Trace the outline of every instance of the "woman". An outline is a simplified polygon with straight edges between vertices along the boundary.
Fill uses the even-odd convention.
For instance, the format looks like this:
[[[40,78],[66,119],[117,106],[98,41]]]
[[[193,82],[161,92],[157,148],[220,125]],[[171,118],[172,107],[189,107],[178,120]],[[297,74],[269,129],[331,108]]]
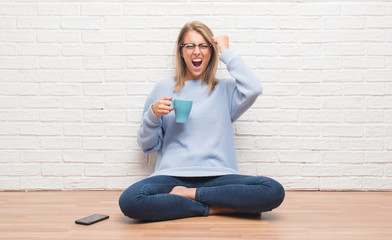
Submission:
[[[281,204],[285,195],[283,187],[271,178],[239,175],[237,167],[232,125],[254,102],[261,93],[261,86],[258,79],[239,57],[229,49],[229,41],[227,36],[214,37],[210,29],[202,23],[196,21],[185,24],[178,35],[176,51],[176,76],[158,82],[146,101],[141,127],[138,132],[138,142],[145,154],[158,151],[158,157],[154,173],[148,178],[134,184],[124,191],[119,200],[120,208],[126,216],[137,219],[155,221],[235,212],[256,213],[272,210]],[[176,123],[171,100],[174,99],[193,100],[192,109],[187,123]],[[228,71],[235,80],[226,79],[216,80],[215,75],[219,59],[226,64]]]

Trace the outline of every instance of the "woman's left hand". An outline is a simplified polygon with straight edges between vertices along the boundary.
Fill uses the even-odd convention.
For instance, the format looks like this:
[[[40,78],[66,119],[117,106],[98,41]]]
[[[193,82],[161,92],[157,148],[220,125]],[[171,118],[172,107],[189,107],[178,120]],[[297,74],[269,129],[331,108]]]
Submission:
[[[229,49],[229,37],[226,35],[219,35],[221,36],[213,37],[214,42],[217,44],[220,54],[221,53],[226,50]]]

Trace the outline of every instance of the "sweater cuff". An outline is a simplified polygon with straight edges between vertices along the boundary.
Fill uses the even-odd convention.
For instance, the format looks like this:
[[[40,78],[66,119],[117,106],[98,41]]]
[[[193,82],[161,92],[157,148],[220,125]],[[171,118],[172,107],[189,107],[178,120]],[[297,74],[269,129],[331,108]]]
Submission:
[[[230,49],[228,49],[224,51],[220,54],[219,58],[226,66],[230,60],[236,56],[232,50]]]
[[[147,117],[150,121],[158,126],[159,125],[161,125],[161,118],[155,115],[155,114],[152,110],[152,105],[151,105],[148,110],[147,113]]]

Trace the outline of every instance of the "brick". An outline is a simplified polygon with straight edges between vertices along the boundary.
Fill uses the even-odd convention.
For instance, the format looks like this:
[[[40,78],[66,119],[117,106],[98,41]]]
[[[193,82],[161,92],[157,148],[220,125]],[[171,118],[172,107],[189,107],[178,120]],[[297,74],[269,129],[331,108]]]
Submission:
[[[381,96],[376,96],[372,97],[367,97],[366,100],[366,105],[365,105],[367,109],[390,109],[390,106],[392,106],[392,99],[391,97]]]
[[[392,181],[391,178],[379,177],[365,177],[363,180],[363,185],[364,190],[384,190],[388,191],[390,190],[392,185]]]
[[[103,139],[97,138],[91,138],[87,139],[83,139],[83,149],[90,150],[124,150],[125,148],[125,141],[124,139],[110,138],[101,138]]]
[[[169,36],[168,31],[158,29],[153,31],[149,30],[137,30],[127,31],[125,34],[125,40],[131,42],[147,42],[145,41],[154,42],[164,42],[169,41]]]
[[[106,82],[143,82],[147,80],[149,75],[149,70],[130,69],[128,70],[106,70],[105,73],[104,77]]]
[[[28,151],[21,151],[20,154],[20,160],[23,162],[30,163],[34,163],[49,162],[56,163],[61,162],[62,158],[61,156],[62,154],[61,150],[59,151],[40,151],[42,150],[36,151],[32,151],[26,150]]]
[[[364,29],[366,25],[365,20],[365,18],[361,17],[326,17],[324,21],[324,28],[327,29]]]
[[[78,189],[81,190],[101,190],[106,188],[106,184],[105,179],[104,177],[92,177],[88,178],[72,177],[67,177],[63,179],[63,189],[68,190]]]
[[[92,84],[85,84],[84,87],[83,91],[84,95],[89,96],[118,96],[125,95],[126,89],[126,85],[122,83],[98,84],[90,83]]]
[[[103,109],[105,105],[104,103],[104,99],[99,97],[88,97],[90,98],[82,97],[64,97],[63,100],[63,104],[64,108],[69,109]]]
[[[339,110],[301,110],[298,115],[299,117],[299,121],[305,123],[316,123],[314,122],[321,123],[338,123],[343,121],[343,112]]]
[[[164,16],[168,15],[168,9],[164,6],[168,6],[164,4],[155,3],[151,3],[145,2],[144,4],[136,3],[125,3],[123,7],[123,13],[126,17],[127,15],[132,16],[139,16],[137,15],[143,16],[147,15],[148,16]]]
[[[342,15],[349,16],[361,16],[365,15],[366,16],[370,16],[385,15],[386,4],[378,3],[354,3],[352,4],[344,4],[343,3],[341,13],[342,11]]]
[[[2,16],[6,15],[13,16],[33,16],[37,14],[37,9],[35,4],[32,4],[24,3],[22,8],[20,3],[1,3],[0,6],[0,15]]]
[[[364,79],[364,75],[363,71],[359,70],[325,70],[327,71],[322,71],[320,79],[324,82],[362,82]]]
[[[280,29],[303,30],[308,30],[317,29],[321,28],[323,22],[321,18],[307,17],[297,17],[293,18],[283,18],[279,19],[279,25]]]
[[[105,128],[105,134],[106,136],[115,137],[136,137],[137,135],[137,131],[139,128],[139,126],[121,125],[106,125]]]
[[[3,177],[5,178],[0,178],[0,189],[1,191],[18,190],[20,189],[20,182],[18,178],[9,178]]]
[[[353,151],[329,151],[331,152],[326,152],[322,153],[322,155],[321,162],[327,164],[341,164],[345,163],[354,164],[360,164],[364,162],[364,156],[363,152]]]
[[[14,56],[18,55],[18,53],[17,46],[14,44],[0,44],[0,55],[5,56]]]
[[[102,70],[66,70],[62,72],[61,76],[61,80],[68,83],[72,82],[77,83],[102,83],[104,80],[105,76],[105,72]]]
[[[41,174],[41,169],[40,164],[29,164],[26,163],[22,164],[9,164],[2,166],[2,168],[0,170],[0,175],[3,176],[36,176]]]
[[[0,163],[18,163],[20,158],[20,154],[18,150],[9,150],[11,151],[2,150],[0,153]]]
[[[129,164],[138,163],[146,163],[147,159],[147,155],[140,151],[114,151],[110,152],[105,152],[104,155],[105,162],[108,163],[114,164],[119,163],[125,163]]]
[[[377,70],[369,69],[371,70],[367,70],[366,73],[365,78],[367,82],[386,82],[391,79],[392,79],[392,72],[388,70]]]
[[[299,38],[299,33],[294,31],[287,30],[277,31],[272,31],[274,30],[268,31],[259,30],[255,32],[255,40],[256,42],[267,43],[297,43],[297,42]]]
[[[310,164],[300,165],[300,174],[301,176],[310,177],[334,177],[341,176],[343,171],[341,165],[326,165]]]
[[[37,190],[52,190],[63,189],[63,185],[62,178],[60,177],[22,177],[20,181],[20,183],[21,189],[30,190],[28,189]]]
[[[85,110],[83,114],[83,118],[85,122],[92,123],[96,123],[115,122],[113,123],[125,122],[126,118],[126,111],[122,110]]]
[[[119,56],[125,55],[123,56],[136,55],[147,55],[149,50],[147,49],[151,47],[151,45],[150,44],[147,48],[146,44],[141,44],[129,43],[123,44],[111,43],[105,45],[105,54],[108,56]],[[162,47],[158,48],[161,49],[161,48]]]
[[[359,126],[322,126],[321,129],[321,135],[325,137],[362,137],[364,132],[363,127]]]
[[[308,57],[300,59],[300,68],[304,69],[305,70],[317,70],[315,69],[322,70],[337,69],[341,69],[343,64],[342,63],[342,58],[338,57],[329,57],[317,58],[311,57]]]
[[[297,122],[298,120],[297,111],[293,110],[264,110],[264,111],[257,113],[257,119],[258,121],[267,122]]]
[[[97,30],[102,29],[102,22],[101,18],[93,17],[63,17],[61,21],[61,28],[66,29],[70,29],[89,30]]]
[[[81,40],[81,33],[76,31],[37,31],[37,41],[43,43],[53,43],[51,42],[60,43],[79,43]]]
[[[87,58],[83,58],[83,67],[86,69],[91,70],[120,69],[124,69],[126,65],[126,60],[122,57],[107,57],[103,58],[99,57],[91,57]]]
[[[7,82],[19,82],[20,76],[19,72],[12,70],[0,70],[0,80],[2,83]],[[21,72],[23,72],[22,70]]]
[[[0,69],[19,69],[17,70],[24,69],[37,69],[38,67],[37,59],[34,57],[28,57],[14,56],[16,57],[11,56],[9,57],[0,57]]]
[[[104,154],[103,152],[87,151],[65,151],[62,156],[64,162],[69,163],[103,163],[104,161]]]
[[[80,122],[81,118],[81,112],[77,110],[41,110],[40,113],[40,117],[41,121],[48,122]]]
[[[51,95],[56,96],[73,96],[80,95],[81,93],[81,86],[77,84],[66,84],[48,83],[42,83],[40,86],[40,95],[49,96]]]
[[[307,125],[300,125],[287,124],[279,126],[279,135],[282,136],[286,136],[307,137],[305,136],[311,137],[315,137],[320,136],[320,128],[319,126]]]
[[[380,123],[384,121],[384,113],[383,111],[373,110],[368,110],[366,111],[347,111],[343,114],[345,114],[345,122],[352,123]]]
[[[367,47],[367,55],[372,56],[387,56],[385,55],[391,56],[392,54],[392,44],[384,44],[370,45],[370,43]]]
[[[237,123],[235,126],[236,131],[236,135],[241,136],[270,136],[277,135],[278,133],[278,126],[274,125],[268,125],[257,123],[248,123],[240,122],[242,123]]]
[[[64,136],[73,136],[77,137],[84,136],[104,136],[104,126],[100,125],[66,125],[63,127],[64,131]]]
[[[357,44],[349,43],[339,44],[333,43],[335,44],[330,43],[328,44],[324,44],[323,47],[323,55],[328,56],[360,56],[365,55],[365,44]]]
[[[13,149],[21,149],[19,150],[28,149],[36,149],[39,147],[38,144],[38,139],[30,137],[12,137],[6,136],[8,137],[0,137],[0,149],[10,150]]]
[[[52,58],[47,57],[43,57],[39,59],[39,64],[40,68],[45,69],[81,69],[82,67],[82,62],[80,58],[56,58],[52,57]]]
[[[352,97],[346,96],[344,97],[328,97],[324,98],[323,103],[323,108],[326,109],[358,109],[362,108],[365,104],[364,105],[365,99],[362,97]]]
[[[320,153],[318,152],[304,151],[281,151],[279,154],[279,162],[284,163],[302,163],[300,164],[308,163],[312,163],[312,164],[321,162],[320,161]]]
[[[35,121],[39,120],[39,115],[37,111],[31,111],[33,110],[28,111],[18,110],[10,110],[6,111],[0,111],[0,119],[10,121]]]
[[[83,174],[83,167],[82,165],[72,164],[61,164],[45,163],[41,165],[42,172],[42,176],[55,176],[59,177],[60,176],[67,177],[78,176],[82,176]]]
[[[349,42],[369,42],[367,41],[376,42],[383,42],[385,38],[385,33],[381,31],[375,30],[368,30],[354,31],[348,30],[350,31],[346,31],[344,35],[344,41]]]
[[[362,165],[347,165],[343,167],[343,176],[365,176],[367,177],[372,176],[382,176],[383,174],[383,170],[384,166],[376,164],[366,164]]]
[[[245,162],[243,163],[250,162],[270,163],[274,163],[279,161],[278,153],[274,151],[270,151],[250,150],[238,150],[237,153],[237,160],[240,162]]]
[[[132,29],[143,29],[147,28],[148,23],[145,18],[137,17],[123,17],[125,16],[119,17],[113,17],[109,16],[104,18],[104,28],[110,30],[114,29],[119,30],[119,29],[123,30]],[[165,23],[168,21],[164,21]],[[164,19],[167,20],[167,19],[168,18]]]
[[[286,97],[279,100],[279,108],[284,109],[320,109],[322,105],[321,103],[321,99],[309,97]]]
[[[345,57],[343,60],[343,65],[345,68],[362,69],[382,69],[386,67],[386,59],[383,57],[361,57],[357,56],[359,57]]]
[[[122,15],[123,13],[123,4],[121,3],[82,3],[81,6],[81,15],[90,16],[105,16],[118,15]]]
[[[145,103],[146,97],[142,96],[135,96],[119,97],[115,96],[113,97],[107,97],[106,100],[106,105],[108,109],[135,109],[139,110],[140,114],[143,110],[141,108]]]
[[[340,15],[340,9],[339,5],[332,3],[326,3],[322,4],[314,3],[304,3],[298,5],[298,14],[301,16],[336,16]]]
[[[384,17],[370,17],[366,18],[366,24],[367,28],[372,29],[372,28],[383,29],[388,29],[392,28],[392,17],[388,17],[382,16]]]
[[[357,139],[349,138],[345,138],[341,140],[342,142],[342,149],[345,150],[356,150],[367,151],[365,150],[372,151],[380,151],[384,149],[384,142],[386,142],[382,139],[377,138],[373,139]]]
[[[299,166],[295,164],[281,164],[261,163],[257,163],[257,175],[262,176],[272,176],[270,175],[277,176],[286,176],[284,177],[291,176],[297,176],[299,172]]]
[[[308,84],[302,84],[302,86],[300,86],[299,92],[301,96],[341,96],[342,94],[342,86],[337,84],[314,84],[310,83]]]
[[[47,138],[41,138],[40,141],[40,145],[42,149],[56,149],[60,150],[63,149],[80,149],[81,147],[81,140],[77,138],[54,137],[49,137]]]
[[[56,2],[58,3],[47,3],[37,4],[37,14],[40,16],[75,16],[80,14],[80,9],[79,4],[69,3],[60,3]]]
[[[392,159],[392,152],[386,151],[380,151],[378,152],[365,152],[364,155],[364,162],[367,163],[390,163]]]
[[[0,94],[3,95],[26,95],[26,96],[30,95],[34,95],[38,94],[38,85],[33,83],[3,83],[5,84],[1,84]]]
[[[0,126],[0,135],[18,135],[19,133],[19,126],[15,124],[11,123],[5,123],[1,125]]]
[[[20,29],[59,29],[60,27],[60,20],[56,17],[19,17],[17,23],[17,28]]]
[[[104,54],[104,46],[100,44],[66,44],[62,45],[62,54],[65,56],[83,56],[90,57],[103,56]]]
[[[300,37],[300,42],[305,43],[330,43],[343,42],[344,37],[344,33],[341,31],[333,31],[327,30],[329,31],[307,31],[301,32]]]
[[[319,44],[308,44],[304,45],[283,45],[279,48],[279,52],[281,56],[320,56],[322,52],[321,49],[321,45]]]
[[[363,182],[362,178],[358,177],[321,177],[320,180],[320,190],[361,190],[362,188]]]
[[[20,133],[21,135],[32,136],[51,136],[62,135],[63,129],[62,131],[62,126],[55,124],[34,123],[35,124],[31,123],[27,124],[20,124]]]
[[[246,28],[255,29],[277,29],[279,28],[279,24],[280,22],[274,19],[266,17],[256,17],[258,18],[252,17],[248,17],[246,18],[240,18],[236,20],[236,26],[237,28],[248,29]]]

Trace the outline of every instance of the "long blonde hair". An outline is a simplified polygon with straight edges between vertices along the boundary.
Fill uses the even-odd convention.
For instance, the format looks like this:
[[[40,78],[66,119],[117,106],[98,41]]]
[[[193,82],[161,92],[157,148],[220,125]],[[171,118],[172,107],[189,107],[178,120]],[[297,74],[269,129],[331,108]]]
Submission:
[[[215,76],[218,64],[219,58],[218,49],[216,45],[213,40],[213,34],[209,27],[202,23],[198,21],[194,21],[185,24],[182,28],[178,36],[176,44],[175,63],[176,68],[176,72],[174,78],[176,83],[174,89],[175,91],[180,92],[183,86],[185,81],[185,77],[187,70],[185,62],[181,55],[181,44],[183,44],[183,41],[186,34],[191,31],[196,31],[204,37],[208,43],[212,45],[212,49],[211,56],[210,60],[202,76],[202,81],[209,86],[209,93],[211,93],[218,81]]]

